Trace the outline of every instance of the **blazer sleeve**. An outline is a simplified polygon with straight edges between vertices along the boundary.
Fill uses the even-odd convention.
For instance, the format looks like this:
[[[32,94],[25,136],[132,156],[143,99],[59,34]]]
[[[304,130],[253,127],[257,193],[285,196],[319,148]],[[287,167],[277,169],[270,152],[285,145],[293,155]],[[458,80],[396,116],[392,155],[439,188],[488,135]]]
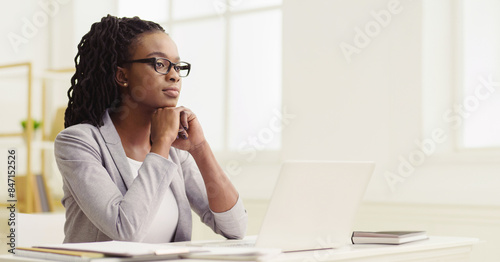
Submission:
[[[113,240],[134,241],[140,241],[146,236],[151,220],[158,209],[161,201],[172,180],[172,174],[176,172],[178,167],[175,163],[156,154],[149,153],[139,170],[139,174],[130,187],[122,194],[116,180],[121,178],[110,156],[104,157],[96,138],[95,132],[90,128],[83,128],[69,128],[62,131],[57,137],[55,143],[55,155],[57,164],[64,181],[64,185],[87,218],[101,231]],[[114,169],[110,169],[109,165],[113,165]],[[112,176],[110,172],[118,173]]]
[[[179,150],[179,154],[181,162],[181,166],[183,171],[187,196],[191,206],[195,213],[200,217],[201,221],[211,228],[216,233],[230,239],[242,239],[245,235],[247,227],[247,223],[248,217],[242,201],[239,197],[235,205],[230,210],[220,213],[215,212],[210,209],[205,185],[202,177],[193,157],[186,151]]]

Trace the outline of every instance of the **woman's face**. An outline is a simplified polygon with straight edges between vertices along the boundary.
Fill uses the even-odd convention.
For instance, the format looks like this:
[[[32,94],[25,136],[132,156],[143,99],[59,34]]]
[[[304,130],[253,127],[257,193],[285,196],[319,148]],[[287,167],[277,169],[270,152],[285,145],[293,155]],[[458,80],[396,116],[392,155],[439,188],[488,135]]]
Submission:
[[[126,92],[132,101],[143,107],[154,110],[164,107],[176,107],[180,93],[182,81],[178,73],[173,68],[165,75],[156,72],[153,64],[147,63],[128,63],[124,70],[127,83]],[[162,32],[151,32],[140,35],[131,48],[131,52],[132,56],[129,60],[133,60],[157,57],[158,58],[166,58],[176,64],[180,59],[176,45],[166,33]]]

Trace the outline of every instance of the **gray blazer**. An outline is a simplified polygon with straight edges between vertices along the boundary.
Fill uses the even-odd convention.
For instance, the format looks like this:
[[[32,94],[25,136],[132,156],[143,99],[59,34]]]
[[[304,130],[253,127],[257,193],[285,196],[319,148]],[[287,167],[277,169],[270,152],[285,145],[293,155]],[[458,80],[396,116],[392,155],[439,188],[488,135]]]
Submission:
[[[146,235],[167,189],[171,187],[179,208],[179,219],[173,241],[186,241],[191,239],[192,224],[191,209],[215,232],[229,238],[242,238],[245,234],[247,223],[247,215],[240,198],[232,209],[222,213],[216,213],[210,210],[205,187],[200,171],[190,153],[172,147],[168,159],[153,153],[148,154],[139,170],[139,175],[134,179],[118,134],[107,111],[103,117],[104,125],[98,128],[89,124],[78,124],[65,129],[55,139],[55,156],[58,167],[62,175],[64,196],[62,202],[66,210],[65,243],[76,242],[88,242],[114,240],[133,241],[141,241]]]

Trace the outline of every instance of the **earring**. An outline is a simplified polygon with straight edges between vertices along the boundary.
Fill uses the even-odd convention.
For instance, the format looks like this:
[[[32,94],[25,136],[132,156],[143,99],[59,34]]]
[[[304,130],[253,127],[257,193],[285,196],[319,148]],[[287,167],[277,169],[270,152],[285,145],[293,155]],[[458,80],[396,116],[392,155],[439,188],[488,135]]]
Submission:
[[[128,83],[125,82],[123,85],[126,87],[127,85],[128,87]]]

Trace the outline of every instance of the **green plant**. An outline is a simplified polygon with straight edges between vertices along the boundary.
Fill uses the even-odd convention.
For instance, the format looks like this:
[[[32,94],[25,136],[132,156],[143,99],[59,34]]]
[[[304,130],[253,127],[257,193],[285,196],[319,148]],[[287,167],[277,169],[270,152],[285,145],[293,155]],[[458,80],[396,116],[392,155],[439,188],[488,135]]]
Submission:
[[[40,127],[42,123],[41,121],[33,120],[33,129],[36,130]],[[23,128],[23,130],[26,130],[27,124],[27,120],[23,120],[22,122],[21,120],[21,124]]]

